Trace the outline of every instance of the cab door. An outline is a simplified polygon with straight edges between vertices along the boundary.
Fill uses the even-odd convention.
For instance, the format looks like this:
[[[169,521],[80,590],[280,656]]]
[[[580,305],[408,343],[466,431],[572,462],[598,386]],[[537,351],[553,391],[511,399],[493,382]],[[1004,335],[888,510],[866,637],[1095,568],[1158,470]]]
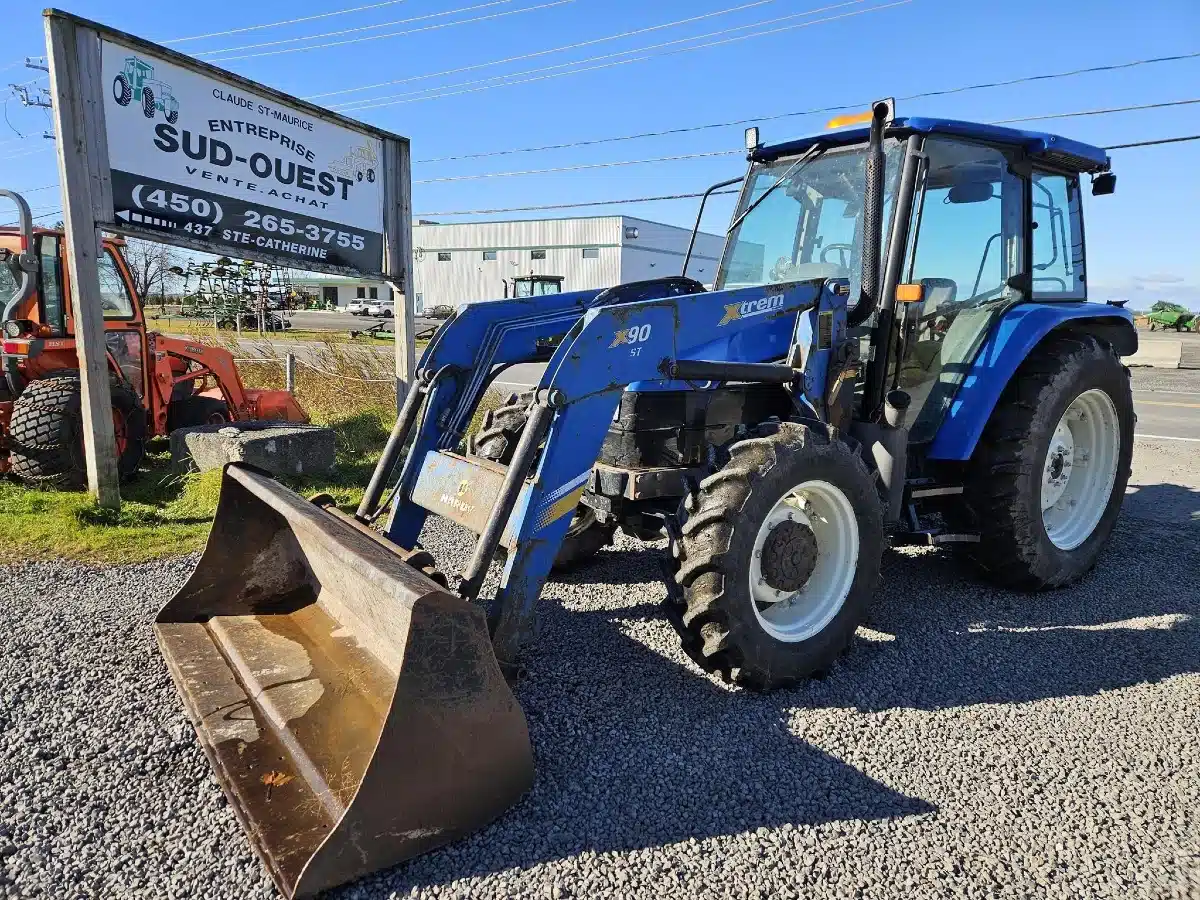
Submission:
[[[146,350],[145,329],[141,317],[140,304],[136,302],[126,267],[112,246],[105,245],[99,261],[100,298],[105,324],[106,347],[121,374],[134,390],[145,407],[146,405],[146,379],[145,362]]]
[[[927,162],[920,194],[914,208],[906,281],[922,283],[925,301],[906,308],[902,330],[905,335],[904,356],[895,375],[899,387],[911,396],[910,439],[916,443],[933,439],[991,326],[1010,307],[1028,297],[1021,287],[1025,270],[1025,216],[1027,179],[1015,174],[1005,154],[995,147],[942,138],[928,138],[924,143]]]

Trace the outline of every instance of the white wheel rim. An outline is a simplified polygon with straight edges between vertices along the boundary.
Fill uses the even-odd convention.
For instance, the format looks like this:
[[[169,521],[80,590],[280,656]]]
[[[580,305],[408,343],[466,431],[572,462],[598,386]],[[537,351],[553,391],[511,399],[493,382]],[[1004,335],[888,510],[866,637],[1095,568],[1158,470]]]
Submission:
[[[854,581],[859,553],[858,523],[852,503],[838,487],[825,481],[814,480],[801,483],[784,494],[771,510],[760,526],[754,544],[749,570],[749,586],[754,612],[762,628],[775,639],[786,642],[804,641],[821,632],[842,608]],[[769,585],[763,577],[761,562],[763,548],[774,527],[790,519],[805,525],[814,533],[818,551],[813,571],[805,585],[796,592],[779,591]]]
[[[1063,414],[1051,439],[1044,466],[1040,497],[1044,527],[1052,544],[1060,550],[1069,551],[1083,544],[1092,534],[1108,506],[1116,476],[1121,436],[1119,421],[1114,403],[1107,393],[1099,389],[1089,389],[1074,399]]]

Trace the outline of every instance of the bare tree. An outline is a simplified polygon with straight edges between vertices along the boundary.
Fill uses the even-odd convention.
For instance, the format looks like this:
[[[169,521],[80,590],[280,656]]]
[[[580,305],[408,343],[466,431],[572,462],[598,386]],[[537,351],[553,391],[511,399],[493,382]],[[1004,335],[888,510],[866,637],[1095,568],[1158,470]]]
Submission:
[[[152,293],[157,292],[160,304],[165,303],[168,286],[176,283],[177,275],[170,270],[180,265],[180,255],[171,247],[165,244],[130,238],[126,244],[125,255],[136,291],[145,304],[150,302]]]

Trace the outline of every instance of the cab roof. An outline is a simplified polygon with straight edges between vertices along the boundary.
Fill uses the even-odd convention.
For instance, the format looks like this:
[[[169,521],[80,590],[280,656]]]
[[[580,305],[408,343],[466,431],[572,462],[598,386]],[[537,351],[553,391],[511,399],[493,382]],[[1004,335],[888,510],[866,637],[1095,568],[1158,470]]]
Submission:
[[[1073,172],[1092,173],[1107,171],[1111,163],[1104,149],[1057,135],[952,119],[921,117],[899,117],[892,121],[885,133],[888,137],[900,137],[915,133],[951,135],[1002,146],[1021,148],[1033,157]],[[835,146],[862,143],[868,139],[869,127],[861,127],[835,131],[772,145],[760,146],[749,155],[755,161],[766,161],[803,151],[817,143]]]

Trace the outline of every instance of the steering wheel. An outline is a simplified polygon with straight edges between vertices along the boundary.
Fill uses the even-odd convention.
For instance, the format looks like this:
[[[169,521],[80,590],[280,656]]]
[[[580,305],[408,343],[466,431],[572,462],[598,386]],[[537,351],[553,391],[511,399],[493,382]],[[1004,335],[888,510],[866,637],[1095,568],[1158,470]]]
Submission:
[[[844,269],[849,269],[849,260],[854,248],[852,244],[846,243],[832,243],[823,247],[819,255],[820,262],[826,264],[835,264]],[[840,254],[840,258],[834,263],[827,259],[827,255],[835,251]]]
[[[768,273],[768,278],[771,283],[779,283],[792,280],[797,267],[788,256],[780,256]]]

